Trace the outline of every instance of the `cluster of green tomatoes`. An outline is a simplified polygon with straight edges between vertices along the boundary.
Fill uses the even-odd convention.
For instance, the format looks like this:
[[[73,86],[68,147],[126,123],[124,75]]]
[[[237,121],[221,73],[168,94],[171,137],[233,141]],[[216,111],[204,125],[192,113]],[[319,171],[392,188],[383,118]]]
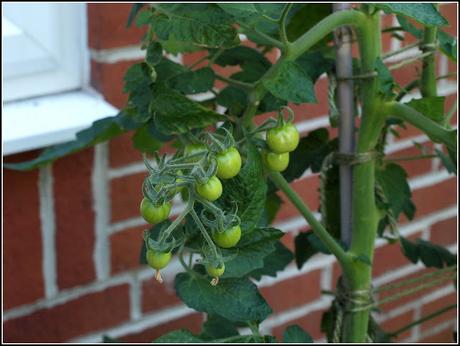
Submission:
[[[220,198],[223,192],[223,188],[221,180],[234,178],[240,172],[242,164],[241,156],[230,133],[227,130],[223,140],[216,135],[207,134],[212,140],[205,143],[198,141],[186,144],[182,150],[178,152],[172,160],[164,163],[163,169],[151,169],[151,175],[160,175],[167,171],[173,172],[174,181],[168,187],[165,183],[153,184],[153,198],[149,198],[148,193],[144,192],[144,197],[140,205],[140,212],[145,221],[152,225],[158,224],[168,219],[171,211],[171,201],[175,194],[180,193],[184,202],[189,202],[193,198],[193,204],[199,202],[217,216],[213,218],[220,221],[204,220],[203,213],[200,223],[209,227],[213,243],[221,248],[232,248],[238,243],[241,237],[241,230],[238,217],[234,214],[225,213],[212,203]],[[160,270],[166,267],[170,262],[172,255],[172,248],[165,251],[157,250],[147,247],[147,264],[157,271],[156,279],[161,282]],[[214,279],[213,283],[217,284],[218,278],[225,272],[225,266],[223,262],[207,261],[206,270]],[[162,166],[161,160],[157,160],[160,166]],[[167,192],[161,195],[161,191]]]
[[[179,193],[187,205],[185,209],[167,228],[162,230],[156,240],[148,239],[148,230],[144,236],[146,243],[146,261],[156,272],[155,278],[162,283],[160,271],[168,265],[172,257],[172,250],[179,246],[171,235],[174,230],[189,213],[205,240],[205,248],[201,251],[207,273],[212,277],[211,284],[216,285],[225,271],[224,259],[220,252],[220,248],[227,249],[236,247],[242,235],[237,209],[230,212],[224,210],[216,203],[223,193],[222,180],[231,179],[237,176],[242,166],[242,159],[232,134],[228,129],[221,127],[220,133],[202,133],[185,142],[183,148],[178,150],[171,159],[167,160],[165,156],[161,158],[156,154],[157,167],[153,167],[145,158],[144,161],[149,171],[149,176],[144,180],[143,191],[144,196],[140,205],[140,212],[145,221],[152,225],[157,225],[167,220],[170,216],[172,200]],[[252,133],[266,131],[266,141],[262,149],[263,162],[269,170],[280,172],[286,169],[289,163],[289,153],[297,148],[299,141],[299,134],[291,119],[287,121],[280,115],[277,122],[272,118],[270,127],[262,126]],[[202,209],[199,217],[195,209],[198,204]]]

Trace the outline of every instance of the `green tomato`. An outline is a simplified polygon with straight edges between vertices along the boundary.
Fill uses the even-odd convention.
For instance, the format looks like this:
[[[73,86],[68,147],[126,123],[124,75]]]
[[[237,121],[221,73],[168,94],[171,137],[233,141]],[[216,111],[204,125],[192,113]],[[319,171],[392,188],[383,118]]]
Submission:
[[[205,184],[196,184],[196,190],[199,195],[209,201],[214,201],[218,199],[222,194],[223,189],[222,185],[220,181],[216,176],[212,176]]]
[[[215,232],[213,235],[213,239],[217,245],[223,248],[230,248],[235,246],[239,241],[241,237],[241,229],[239,225],[238,225],[222,232]]]
[[[282,126],[271,129],[267,131],[267,143],[272,152],[279,154],[291,152],[297,148],[299,141],[299,133],[295,126],[291,123],[287,123]]]
[[[171,203],[166,203],[160,206],[156,206],[147,198],[143,198],[143,199],[140,205],[140,212],[142,216],[148,223],[153,224],[157,224],[167,219],[170,213],[171,207]]]
[[[267,152],[263,154],[263,155],[266,165],[270,170],[280,172],[284,171],[288,166],[289,162],[289,158],[290,154],[288,152],[286,153],[279,154],[271,152]]]
[[[162,269],[168,265],[170,261],[172,256],[171,252],[156,252],[153,250],[149,249],[147,252],[147,261],[150,266],[155,269],[158,270]]]
[[[217,176],[222,179],[228,179],[232,178],[238,174],[241,168],[242,162],[241,157],[238,151],[235,147],[231,147],[217,154],[216,158],[217,160]]]
[[[215,278],[219,277],[224,274],[225,269],[225,265],[223,263],[221,267],[213,267],[213,266],[208,264],[206,267],[206,269],[209,275]]]
[[[184,156],[189,156],[197,154],[203,152],[203,153],[207,151],[207,147],[203,144],[199,143],[195,144],[187,144],[184,149]],[[201,156],[197,156],[189,159],[186,161],[191,162],[197,162],[200,160]]]

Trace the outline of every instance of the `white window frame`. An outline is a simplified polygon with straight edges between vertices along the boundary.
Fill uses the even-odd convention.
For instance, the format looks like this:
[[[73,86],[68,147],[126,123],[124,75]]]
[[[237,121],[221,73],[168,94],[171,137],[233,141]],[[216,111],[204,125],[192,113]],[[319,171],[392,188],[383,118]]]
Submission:
[[[83,3],[21,3],[22,6],[28,6],[32,15],[34,6],[55,6],[41,11],[53,17],[42,31],[36,33],[39,41],[40,32],[44,40],[38,44],[47,54],[40,54],[40,50],[33,51],[22,60],[34,65],[25,70],[17,70],[2,76],[2,156],[45,147],[74,139],[77,132],[89,126],[96,120],[117,114],[118,110],[107,102],[89,86],[89,76],[90,56],[87,40],[87,5]],[[37,39],[31,35],[21,35],[21,23],[13,23],[20,27],[19,31],[10,30],[9,38],[12,45],[15,39],[24,42],[28,38]],[[2,58],[2,69],[14,67],[14,59],[10,59],[8,66]],[[2,34],[2,48],[6,47]],[[31,20],[25,15],[24,21]],[[2,8],[7,3],[2,3]],[[34,25],[29,25],[29,29]]]

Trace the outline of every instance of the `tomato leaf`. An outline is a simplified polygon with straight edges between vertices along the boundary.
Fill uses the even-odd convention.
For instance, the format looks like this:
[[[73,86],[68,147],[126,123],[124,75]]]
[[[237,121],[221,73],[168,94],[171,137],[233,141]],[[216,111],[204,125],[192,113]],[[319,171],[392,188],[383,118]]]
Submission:
[[[126,28],[130,27],[134,19],[139,12],[145,4],[143,3],[134,3],[131,8],[128,18]]]
[[[303,264],[309,260],[312,256],[318,253],[331,254],[328,250],[322,243],[320,239],[311,231],[301,232],[295,237],[295,258],[298,269],[302,268]]]
[[[275,244],[275,250],[265,257],[263,267],[255,270],[250,273],[249,276],[259,281],[264,275],[267,276],[276,277],[277,272],[284,270],[288,264],[292,261],[293,255],[291,251],[280,242],[282,241],[277,241]]]
[[[135,148],[144,153],[148,153],[152,154],[156,151],[161,148],[162,142],[155,138],[154,134],[151,130],[152,125],[153,124],[149,123],[138,129],[136,131],[132,139],[134,148]]]
[[[146,59],[145,59],[148,64],[153,66],[156,65],[161,62],[163,56],[163,52],[162,47],[160,43],[155,41],[151,41],[148,46],[147,49],[146,55]]]
[[[256,14],[257,16],[258,12],[253,3],[221,3],[217,5],[224,10],[226,12],[231,15],[235,17],[245,18]]]
[[[222,47],[227,48],[233,47],[239,44],[239,39],[236,29],[232,26],[233,18],[215,4],[207,3],[209,4],[166,4],[164,3],[156,6],[157,10],[162,13],[152,17],[151,22],[151,27],[161,40],[167,41],[171,39],[175,41],[190,42],[198,46],[216,48]]]
[[[402,167],[391,162],[380,169],[376,170],[376,179],[382,188],[388,203],[388,207],[392,210],[394,217],[397,219],[402,212],[410,219],[412,219],[415,213],[415,206],[411,199],[412,195],[407,179],[407,174]]]
[[[272,64],[266,59],[264,55],[257,50],[256,49],[244,46],[240,46],[229,49],[225,50],[222,54],[221,53],[215,61],[216,65],[217,64],[224,67],[229,65],[233,66],[238,65],[242,65],[246,63],[253,63],[262,65],[267,70]]]
[[[158,338],[153,341],[153,343],[164,343],[168,344],[181,343],[202,343],[206,342],[205,340],[198,336],[193,334],[191,331],[184,329],[178,329],[180,330],[175,330],[165,334]]]
[[[299,326],[297,325],[292,325],[287,327],[283,334],[283,342],[286,343],[313,343],[313,341],[312,337]]]
[[[202,326],[202,330],[200,336],[204,339],[210,340],[219,339],[236,336],[239,335],[236,323],[234,323],[218,315],[212,314],[208,314],[207,317],[206,322],[204,322]]]
[[[216,202],[225,210],[231,210],[237,202],[238,208],[238,215],[241,220],[241,227],[243,234],[252,230],[257,224],[264,210],[266,197],[267,187],[266,180],[263,175],[263,168],[260,154],[253,144],[248,139],[246,147],[246,155],[243,161],[244,163],[238,175],[234,178],[222,181],[223,189],[223,194]]]
[[[444,110],[445,96],[432,96],[430,97],[425,97],[418,99],[413,99],[409,102],[405,104],[412,108],[434,121],[440,124],[444,122]]]
[[[179,273],[175,279],[175,283],[176,293],[186,305],[198,311],[219,315],[231,321],[263,321],[272,311],[253,283],[248,279],[244,278],[232,279],[221,279],[218,285],[214,286],[210,285],[210,279],[187,273]]]
[[[209,90],[213,87],[215,78],[214,72],[210,67],[206,67],[193,71],[188,71],[183,73],[177,74],[169,80],[168,85],[172,88],[181,92],[185,94],[195,94],[205,92]]]
[[[246,108],[248,103],[247,97],[247,93],[241,89],[236,87],[229,86],[223,89],[218,95],[216,99],[217,104],[227,108],[227,109],[230,114],[238,116],[242,114]]]
[[[185,133],[193,129],[206,127],[224,119],[221,115],[209,109],[190,99],[176,91],[165,88],[160,88],[156,93],[155,98],[151,104],[151,108],[154,113],[154,120],[156,125],[160,131],[167,134],[178,133]]]
[[[23,171],[33,169],[44,165],[57,159],[82,150],[93,145],[106,141],[123,133],[141,126],[142,125],[133,121],[129,111],[121,111],[118,115],[101,119],[96,121],[88,128],[77,132],[75,140],[52,146],[42,151],[38,157],[32,160],[16,163],[5,163],[4,167],[11,169]]]
[[[242,277],[257,269],[263,268],[264,264],[264,258],[275,251],[275,243],[283,236],[283,232],[273,228],[257,228],[250,232],[243,233],[242,237],[238,244],[233,248],[229,249],[221,249],[223,257],[235,255],[232,259],[225,263],[226,268],[222,278],[235,278]]]
[[[264,87],[275,96],[281,99],[299,104],[304,102],[313,103],[317,102],[315,97],[312,79],[310,77],[301,67],[297,62],[287,61],[282,64],[274,77],[263,81]]]
[[[386,14],[392,14],[392,13],[405,16],[413,19],[424,25],[443,26],[448,24],[447,20],[442,16],[432,3],[375,3],[376,7],[383,10]]]
[[[289,21],[286,29],[288,38],[291,42],[294,41],[310,29],[321,20],[332,13],[332,4],[320,3],[321,4],[310,3],[302,4],[300,10],[299,8]],[[322,47],[326,45],[333,38],[332,34],[327,35],[316,44],[314,45],[312,49]]]
[[[457,257],[444,247],[422,239],[418,239],[414,242],[411,241],[401,236],[399,239],[403,254],[414,264],[420,260],[427,268],[430,267],[442,268],[445,266],[449,266],[454,265],[457,261]]]

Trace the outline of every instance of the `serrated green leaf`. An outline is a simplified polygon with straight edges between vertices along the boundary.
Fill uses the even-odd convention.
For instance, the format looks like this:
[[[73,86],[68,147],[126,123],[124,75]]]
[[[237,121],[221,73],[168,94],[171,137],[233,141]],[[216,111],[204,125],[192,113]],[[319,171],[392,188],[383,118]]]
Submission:
[[[219,315],[231,321],[263,321],[272,311],[258,291],[256,286],[248,279],[243,278],[235,279],[221,279],[218,285],[214,286],[210,284],[209,279],[196,276],[192,276],[188,273],[179,273],[176,277],[175,282],[175,286],[177,294],[186,305],[198,311]]]
[[[393,95],[393,89],[395,85],[395,83],[390,71],[389,70],[380,58],[377,58],[375,62],[374,68],[377,73],[377,77],[379,82],[379,91],[386,97],[392,97]]]
[[[435,149],[436,154],[440,159],[444,166],[447,170],[448,172],[456,175],[457,173],[457,167],[456,162],[453,162],[452,157],[444,154],[441,150],[437,149]]]
[[[332,4],[322,3],[320,4],[309,3],[305,4],[302,4],[302,6],[292,17],[289,21],[286,29],[288,38],[292,42],[299,38],[303,34],[309,30],[316,24],[324,18],[332,13]],[[325,46],[333,38],[332,34],[328,34],[316,44],[309,50]]]
[[[286,106],[287,105],[287,101],[277,98],[273,95],[271,93],[267,92],[262,99],[257,110],[256,114],[267,113],[267,112],[278,111],[282,106]]]
[[[150,130],[152,124],[147,124],[142,127],[138,129],[132,137],[133,145],[135,148],[144,153],[148,153],[152,154],[156,151],[161,148],[162,144],[159,140],[154,137]]]
[[[167,134],[176,133],[185,133],[193,129],[206,127],[224,119],[221,115],[205,107],[181,94],[176,91],[164,88],[157,91],[155,98],[151,104],[151,108],[154,113],[154,120],[156,125],[160,131]]]
[[[222,181],[223,189],[223,194],[216,202],[225,210],[231,210],[237,202],[238,208],[238,215],[241,220],[241,228],[243,233],[251,231],[257,224],[264,210],[266,197],[267,187],[266,179],[263,174],[263,168],[260,155],[256,147],[248,140],[246,148],[247,152],[244,159],[244,163],[238,175],[234,178]]]
[[[445,96],[432,96],[430,97],[425,97],[418,99],[412,99],[410,102],[406,103],[408,106],[416,110],[427,117],[436,122],[442,124],[444,120],[444,110]]]
[[[208,314],[206,322],[204,322],[202,326],[202,330],[200,336],[204,339],[209,339],[209,340],[226,338],[239,335],[238,330],[235,324],[228,320],[218,315],[213,315]]]
[[[443,31],[439,31],[438,36],[439,45],[441,52],[445,54],[447,57],[456,62],[457,60],[457,39],[453,37],[447,33]]]
[[[135,120],[141,123],[146,122],[151,118],[151,114],[149,111],[149,105],[153,96],[151,90],[151,86],[153,83],[151,76],[151,68],[145,63],[138,63],[131,66],[127,71],[124,77],[124,82],[125,82],[123,91],[129,94],[129,104],[135,107],[136,111],[135,116]]]
[[[217,64],[224,67],[229,65],[233,66],[238,65],[242,65],[246,63],[252,63],[259,64],[268,69],[272,64],[266,59],[264,55],[257,50],[253,48],[244,46],[239,46],[237,47],[225,50],[222,54],[219,55],[215,62]]]
[[[266,202],[264,211],[258,224],[260,228],[261,227],[268,227],[274,220],[279,209],[280,209],[282,202],[281,198],[280,198],[276,192],[272,192],[267,194]]]
[[[156,65],[161,62],[163,56],[163,52],[161,44],[159,42],[151,41],[147,47],[146,60],[147,63],[153,66]]]
[[[241,89],[234,87],[230,86],[223,89],[218,95],[216,99],[217,104],[226,107],[230,114],[238,116],[242,114],[246,108],[248,103],[247,97],[247,93]]]
[[[181,329],[179,330],[175,330],[166,334],[165,334],[158,338],[153,341],[153,343],[164,343],[168,344],[181,343],[202,343],[206,342],[206,341],[198,336],[194,335],[191,331],[185,329]]]
[[[143,3],[134,3],[131,8],[127,21],[127,23],[126,27],[130,27],[134,19],[138,13],[142,8],[145,4]]]
[[[383,191],[395,218],[397,219],[402,211],[410,219],[412,219],[414,215],[415,207],[411,199],[412,195],[407,179],[407,174],[403,168],[396,164],[392,163],[384,166],[382,169],[376,170],[376,178],[383,190]]]
[[[235,278],[242,277],[257,269],[263,268],[264,264],[264,258],[275,251],[275,243],[283,236],[283,232],[273,228],[259,228],[249,232],[243,233],[241,240],[234,248],[221,250],[223,257],[229,257],[237,255],[225,263],[226,268],[222,278]]]
[[[448,24],[448,22],[439,12],[432,3],[377,3],[374,5],[378,8],[382,9],[385,13],[390,14],[392,13],[409,17],[415,20],[424,25],[443,26]]]
[[[292,61],[285,61],[280,67],[274,77],[263,81],[263,84],[267,90],[271,92],[274,96],[287,101],[293,102],[298,104],[306,102],[311,103],[316,103],[316,96],[315,98],[313,83],[311,79],[297,63]]]
[[[213,88],[215,77],[214,71],[210,67],[206,67],[193,71],[189,71],[176,75],[169,80],[168,84],[171,88],[179,91],[185,94],[195,94],[205,92]]]
[[[292,325],[287,327],[283,334],[283,342],[286,343],[313,343],[313,341],[312,337],[299,326],[297,325]]]
[[[314,84],[320,76],[324,73],[330,72],[335,66],[334,60],[330,58],[319,52],[308,52],[301,55],[296,61],[297,63],[311,79]]]
[[[239,45],[239,38],[236,30],[232,25],[233,18],[215,4],[201,4],[197,3],[193,4],[163,4],[157,6],[158,11],[165,13],[152,17],[151,24],[152,28],[161,40],[167,41],[171,39],[175,41],[190,42],[201,47],[216,48],[222,47],[227,48],[233,47]]]
[[[300,232],[295,238],[295,258],[297,266],[300,269],[306,261],[307,261],[314,255],[321,252],[321,253],[330,254],[328,250],[311,230],[306,232]]]
[[[4,163],[5,168],[22,171],[29,170],[42,166],[57,159],[82,150],[98,143],[103,142],[119,135],[128,130],[134,129],[142,124],[133,123],[129,122],[130,116],[129,112],[121,111],[118,115],[101,119],[94,122],[89,128],[79,131],[76,135],[76,140],[71,141],[52,146],[42,151],[38,157],[32,160],[16,163]],[[125,125],[129,125],[129,129],[124,127]]]
[[[235,17],[245,18],[249,16],[256,15],[258,14],[258,12],[252,3],[221,3],[217,5],[224,10],[226,12],[231,15]]]
[[[415,243],[418,247],[419,255],[421,261],[426,267],[430,267],[443,268],[445,264],[448,266],[456,264],[456,256],[449,251],[443,247],[426,240],[420,239],[416,239]]]
[[[263,275],[267,276],[276,277],[277,272],[284,270],[288,264],[292,261],[294,257],[291,251],[287,248],[278,240],[275,244],[275,250],[264,258],[264,262],[263,267],[254,271],[249,274],[249,276],[259,281]]]

